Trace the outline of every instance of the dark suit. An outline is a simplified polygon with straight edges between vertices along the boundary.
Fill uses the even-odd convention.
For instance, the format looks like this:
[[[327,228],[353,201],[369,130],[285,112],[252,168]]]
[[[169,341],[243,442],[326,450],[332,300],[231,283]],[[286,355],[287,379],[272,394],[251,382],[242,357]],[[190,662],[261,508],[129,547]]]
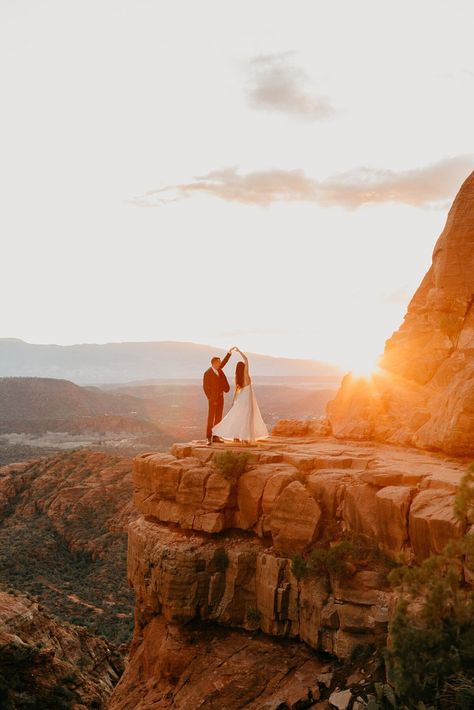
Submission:
[[[224,393],[229,392],[230,386],[223,370],[231,356],[231,352],[227,354],[222,361],[217,376],[212,367],[205,371],[203,378],[203,388],[209,403],[207,426],[206,436],[209,440],[212,436],[212,428],[220,422],[222,418],[224,402]]]

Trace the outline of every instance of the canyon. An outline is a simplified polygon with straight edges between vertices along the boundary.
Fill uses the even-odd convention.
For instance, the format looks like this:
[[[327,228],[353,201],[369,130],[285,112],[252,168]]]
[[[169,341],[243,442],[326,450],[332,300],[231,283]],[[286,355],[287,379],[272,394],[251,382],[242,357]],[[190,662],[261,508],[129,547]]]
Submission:
[[[121,654],[104,640],[80,627],[61,623],[46,612],[43,606],[29,596],[17,592],[9,593],[0,590],[0,706],[7,710],[17,708],[74,708],[84,710],[104,708],[109,696],[123,669],[123,660]]]
[[[0,581],[7,590],[11,588],[38,598],[46,612],[61,621],[83,625],[117,645],[128,642],[133,622],[133,597],[127,585],[125,571],[126,559],[127,525],[138,515],[132,504],[132,460],[95,452],[77,451],[58,454],[49,458],[23,461],[0,467]]]

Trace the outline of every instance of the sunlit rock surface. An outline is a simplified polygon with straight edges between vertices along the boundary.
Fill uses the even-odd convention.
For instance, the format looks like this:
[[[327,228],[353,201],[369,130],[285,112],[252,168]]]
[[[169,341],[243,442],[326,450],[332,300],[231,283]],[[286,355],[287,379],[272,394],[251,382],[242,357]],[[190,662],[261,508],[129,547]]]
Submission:
[[[335,399],[328,404],[328,416],[334,435],[341,438],[374,439],[432,449],[437,449],[456,455],[470,455],[474,453],[474,171],[463,184],[450,210],[446,225],[435,246],[432,264],[410,303],[403,323],[397,332],[387,341],[381,363],[381,371],[368,380],[346,376]]]
[[[198,443],[174,445],[170,454],[149,453],[134,459],[134,501],[141,515],[129,525],[128,577],[136,596],[135,630],[128,666],[108,706],[113,710],[153,707],[179,707],[274,708],[286,702],[289,707],[303,707],[322,690],[317,680],[322,662],[315,654],[323,652],[347,660],[358,646],[385,642],[388,620],[393,601],[383,562],[370,560],[342,576],[325,571],[297,577],[291,560],[295,553],[306,555],[330,529],[363,534],[390,557],[419,561],[436,552],[449,539],[459,537],[464,531],[451,512],[455,493],[466,466],[461,462],[438,454],[375,443],[344,443],[330,437],[291,438],[273,437],[255,447],[206,446]],[[225,478],[216,459],[225,450],[249,454],[248,469],[233,482]]]
[[[153,453],[140,455],[134,460],[134,502],[137,509],[148,519],[184,530],[215,534],[230,530],[246,531],[270,542],[274,551],[286,555],[303,552],[323,535],[327,520],[338,521],[342,529],[364,534],[377,540],[386,552],[399,555],[403,550],[408,557],[421,554],[415,538],[411,540],[411,532],[416,527],[408,525],[409,513],[413,506],[432,528],[449,526],[448,537],[461,535],[451,511],[456,489],[466,467],[460,461],[411,449],[373,444],[345,444],[333,439],[323,438],[314,443],[274,437],[258,447],[246,449],[250,457],[247,471],[233,484],[223,476],[215,465],[214,457],[222,452],[222,447],[184,444],[175,444],[170,454]],[[428,489],[435,489],[439,498],[447,502],[444,517],[432,506],[420,506],[417,502],[423,490],[426,497]],[[424,556],[440,550],[434,534]]]

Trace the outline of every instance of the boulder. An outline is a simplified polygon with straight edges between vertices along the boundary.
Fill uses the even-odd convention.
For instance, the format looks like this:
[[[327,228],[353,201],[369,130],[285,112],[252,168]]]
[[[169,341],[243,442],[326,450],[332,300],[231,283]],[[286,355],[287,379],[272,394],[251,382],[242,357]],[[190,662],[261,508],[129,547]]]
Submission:
[[[222,510],[229,506],[230,506],[233,491],[232,482],[226,479],[222,474],[216,472],[211,474],[206,480],[204,497],[202,507],[206,510],[214,511],[217,510]]]
[[[347,475],[339,471],[331,472],[319,471],[310,475],[307,480],[307,488],[309,492],[317,501],[330,518],[334,518],[337,516],[342,503],[346,484],[350,479]]]
[[[411,487],[397,486],[386,486],[377,492],[375,496],[376,506],[376,518],[377,540],[382,549],[389,554],[398,555],[408,540],[408,513],[410,505],[415,489]]]
[[[298,471],[295,467],[289,465],[279,464],[265,467],[269,474],[264,489],[262,497],[262,509],[263,513],[268,515],[271,511],[276,500],[284,488],[295,479]]]
[[[184,470],[181,476],[175,500],[179,503],[200,506],[203,501],[205,490],[205,484],[211,473],[211,467],[197,467]]]
[[[343,518],[346,525],[349,530],[366,535],[372,538],[376,538],[377,524],[377,514],[376,489],[368,484],[359,483],[355,483],[346,487],[345,492],[343,514]]]
[[[340,602],[349,602],[354,604],[370,606],[378,604],[384,598],[383,585],[383,581],[377,571],[373,570],[363,570],[346,579],[335,578],[331,579],[334,599]]]
[[[269,466],[262,466],[251,469],[240,476],[237,489],[237,505],[238,509],[235,518],[235,523],[236,527],[246,530],[252,528],[257,522],[262,513],[262,497],[265,486],[271,474],[269,472]]]
[[[275,547],[278,551],[288,554],[302,551],[317,539],[321,514],[321,509],[318,504],[299,481],[294,481],[286,486],[275,502],[270,518],[270,528]]]
[[[352,694],[350,690],[344,690],[340,691],[335,691],[330,695],[329,700],[332,706],[338,710],[346,710],[349,706],[350,702],[352,698]]]
[[[419,492],[414,499],[410,509],[409,518],[409,531],[411,544],[417,561],[421,562],[433,553],[440,553],[448,542],[452,539],[460,538],[463,533],[463,526],[454,514],[454,495],[435,489],[429,489]]]

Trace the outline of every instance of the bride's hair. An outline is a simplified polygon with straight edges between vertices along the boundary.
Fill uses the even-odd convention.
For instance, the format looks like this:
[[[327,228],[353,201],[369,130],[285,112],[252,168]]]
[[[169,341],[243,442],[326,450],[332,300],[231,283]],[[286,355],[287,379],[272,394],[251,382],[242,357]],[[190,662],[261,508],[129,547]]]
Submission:
[[[235,385],[240,388],[242,388],[244,384],[245,364],[244,362],[240,361],[239,361],[236,366],[235,373]]]

